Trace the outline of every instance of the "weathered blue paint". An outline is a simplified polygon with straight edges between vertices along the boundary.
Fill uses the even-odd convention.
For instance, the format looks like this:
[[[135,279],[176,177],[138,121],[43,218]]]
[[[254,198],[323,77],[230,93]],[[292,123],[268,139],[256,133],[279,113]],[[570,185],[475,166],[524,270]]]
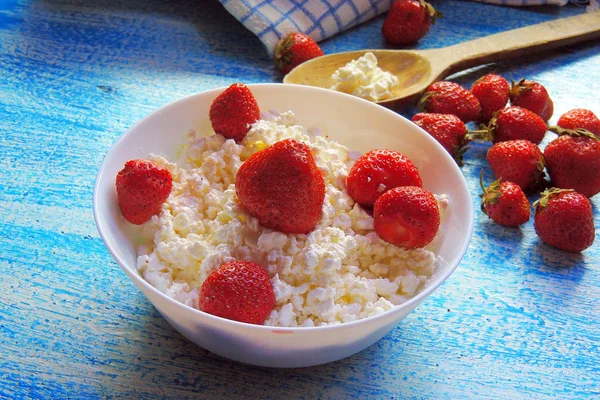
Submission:
[[[316,368],[279,370],[251,367],[224,360],[188,342],[168,325],[114,263],[96,233],[91,210],[92,185],[100,162],[114,140],[135,122],[158,107],[192,93],[238,81],[250,83],[280,81],[259,40],[247,31],[216,2],[106,0],[2,0],[0,7],[0,321],[0,398],[182,398],[195,396],[221,398],[380,398],[409,399],[598,398],[600,394],[600,252],[598,242],[580,256],[562,253],[539,242],[530,223],[520,229],[506,229],[489,222],[486,216],[478,213],[473,240],[465,260],[447,283],[387,336],[369,349],[345,360]],[[526,77],[544,82],[556,103],[555,117],[573,107],[588,107],[600,115],[600,45],[595,42],[472,70],[455,77],[457,82],[468,86],[482,73],[493,70],[511,79]],[[517,9],[450,0],[434,2],[445,15],[417,47],[437,47],[584,11],[578,7]],[[386,48],[380,33],[382,17],[321,43],[326,53],[363,48]],[[486,182],[492,179],[484,159],[488,145],[477,144],[467,153],[464,171],[477,204],[479,171],[484,167]],[[594,199],[596,226],[600,226],[599,199]],[[409,118],[414,109],[402,111]]]

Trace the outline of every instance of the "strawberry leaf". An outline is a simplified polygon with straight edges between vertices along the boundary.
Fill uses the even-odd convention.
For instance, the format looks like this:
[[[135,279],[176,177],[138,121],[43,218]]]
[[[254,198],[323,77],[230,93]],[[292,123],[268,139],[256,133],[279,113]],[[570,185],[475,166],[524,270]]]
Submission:
[[[588,130],[582,128],[568,129],[562,128],[559,126],[552,126],[548,128],[548,130],[560,136],[567,135],[575,137],[586,137],[590,138],[594,140],[600,140],[598,137]]]
[[[438,18],[442,18],[443,14],[435,9],[432,5],[427,2],[423,0],[419,0],[420,3],[422,7],[424,7],[431,18],[431,23],[434,24],[436,23],[436,19]]]
[[[511,98],[515,98],[524,93],[533,89],[535,82],[533,82],[525,83],[525,78],[520,79],[516,84],[511,78],[511,88],[509,92],[509,94]]]
[[[490,204],[494,204],[498,202],[502,196],[501,188],[502,178],[496,180],[486,188],[483,182],[483,168],[480,173],[480,185],[483,191],[483,193],[479,196],[482,200],[481,205],[481,209],[487,216],[487,212],[484,205]]]
[[[574,192],[574,189],[562,189],[553,187],[548,189],[547,189],[542,192],[539,199],[533,203],[534,213],[538,214],[537,213],[540,208],[544,208],[548,206],[549,200],[554,197],[561,193],[568,192]]]

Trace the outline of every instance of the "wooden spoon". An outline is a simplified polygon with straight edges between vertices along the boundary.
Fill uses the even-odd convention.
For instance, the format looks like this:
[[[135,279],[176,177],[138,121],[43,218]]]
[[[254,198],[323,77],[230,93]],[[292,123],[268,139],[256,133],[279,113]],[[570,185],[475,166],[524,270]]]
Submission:
[[[380,68],[399,77],[400,85],[394,89],[392,97],[377,102],[389,108],[397,108],[415,100],[434,82],[442,79],[453,73],[475,66],[572,44],[583,41],[600,38],[600,12],[592,12],[571,17],[559,19],[504,32],[442,48],[425,50],[365,50],[346,52],[322,56],[300,64],[284,77],[283,83],[298,84],[330,88],[332,83],[331,76],[340,67],[370,51],[376,56]]]

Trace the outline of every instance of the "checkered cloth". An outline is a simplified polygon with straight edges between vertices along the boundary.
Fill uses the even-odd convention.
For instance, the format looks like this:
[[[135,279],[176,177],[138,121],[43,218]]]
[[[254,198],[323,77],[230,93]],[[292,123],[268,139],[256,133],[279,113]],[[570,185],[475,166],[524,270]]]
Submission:
[[[366,21],[388,10],[394,0],[220,0],[226,9],[252,32],[257,35],[271,56],[280,38],[293,31],[305,33],[317,41],[321,40]],[[557,5],[562,6],[569,2],[581,4],[589,4],[588,11],[598,8],[598,0],[473,0],[480,2],[514,6],[539,5]]]
[[[293,31],[302,32],[319,41],[370,19],[388,10],[394,0],[235,0],[220,0],[227,10],[241,22],[251,31],[256,34],[266,47],[271,55],[280,38]]]

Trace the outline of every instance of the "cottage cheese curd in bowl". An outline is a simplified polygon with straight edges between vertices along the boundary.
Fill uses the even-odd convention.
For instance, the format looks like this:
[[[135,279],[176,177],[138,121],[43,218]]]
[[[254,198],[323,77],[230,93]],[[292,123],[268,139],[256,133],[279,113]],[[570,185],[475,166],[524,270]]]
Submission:
[[[263,118],[254,124],[246,136],[239,144],[220,135],[206,135],[191,131],[182,156],[176,164],[160,156],[151,157],[155,164],[169,170],[174,179],[174,188],[161,213],[142,226],[142,244],[138,250],[137,268],[144,279],[165,294],[191,307],[198,308],[199,290],[205,279],[222,264],[234,260],[250,261],[267,267],[275,293],[276,307],[265,324],[275,326],[311,326],[344,323],[376,315],[410,299],[424,286],[433,273],[437,255],[430,249],[435,248],[436,240],[426,249],[407,250],[383,241],[374,231],[373,218],[351,199],[346,191],[344,183],[355,157],[346,147],[321,135],[319,129],[307,130],[298,124],[292,110],[281,113],[263,113]],[[326,191],[321,220],[315,229],[307,235],[289,235],[265,228],[240,205],[235,195],[236,174],[243,161],[253,154],[282,140],[290,138],[310,144],[318,166],[325,179]],[[447,196],[439,195],[439,202],[442,216],[448,204]]]
[[[204,137],[211,132],[208,111],[212,101],[223,89],[212,90],[180,100],[155,112],[128,131],[110,150],[99,172],[94,193],[94,209],[97,226],[108,249],[125,272],[172,325],[192,341],[222,356],[250,364],[280,367],[308,366],[333,361],[360,351],[382,337],[450,275],[462,257],[470,239],[473,220],[471,200],[460,170],[441,146],[412,123],[392,112],[363,100],[324,89],[296,85],[266,84],[249,85],[263,113],[263,119],[254,125],[244,140],[238,144],[219,135]],[[344,179],[356,155],[347,149],[363,153],[375,147],[399,150],[417,163],[424,187],[441,196],[437,199],[445,210],[440,232],[428,249],[406,250],[381,241],[372,229],[372,219],[344,192]],[[240,207],[235,198],[235,173],[245,158],[288,136],[309,143],[326,183],[326,196],[321,221],[309,235],[287,235],[264,228]],[[204,279],[222,263],[233,259],[253,261],[267,267],[275,291],[276,307],[263,326],[246,324],[220,318],[198,311],[198,290]],[[135,158],[149,158],[170,171],[173,177],[173,190],[161,213],[139,228],[134,228],[121,217],[114,188],[114,178],[125,162]],[[272,108],[283,113],[264,113]]]

